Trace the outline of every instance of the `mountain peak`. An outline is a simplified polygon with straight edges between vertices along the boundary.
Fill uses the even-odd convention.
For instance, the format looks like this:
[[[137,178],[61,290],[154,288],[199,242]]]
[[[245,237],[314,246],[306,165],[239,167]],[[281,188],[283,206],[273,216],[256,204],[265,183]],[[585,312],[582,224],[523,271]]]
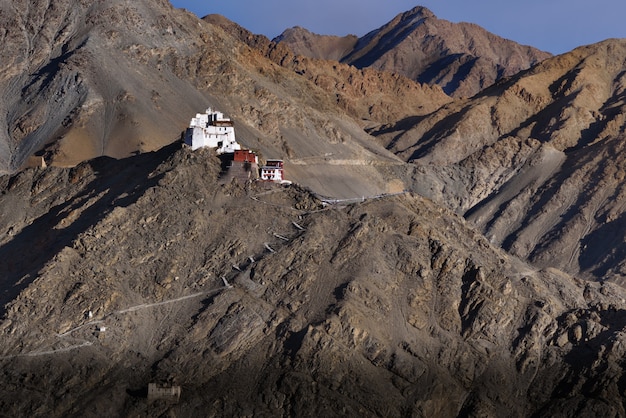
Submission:
[[[446,93],[454,97],[469,97],[503,77],[512,75],[533,65],[552,55],[527,46],[523,46],[490,33],[477,25],[465,23],[454,23],[439,19],[427,8],[419,6],[397,15],[391,21],[361,37],[343,57],[338,57],[337,50],[333,50],[333,54],[323,55],[324,50],[317,45],[330,42],[324,37],[299,34],[299,36],[286,36],[276,40],[294,49],[299,54],[318,58],[333,59],[361,68],[369,67],[406,76],[418,82],[441,86]]]
[[[406,12],[400,14],[399,16],[401,16],[405,19],[412,16],[416,17],[429,18],[436,18],[436,15],[429,9],[423,6],[417,6],[412,9]]]

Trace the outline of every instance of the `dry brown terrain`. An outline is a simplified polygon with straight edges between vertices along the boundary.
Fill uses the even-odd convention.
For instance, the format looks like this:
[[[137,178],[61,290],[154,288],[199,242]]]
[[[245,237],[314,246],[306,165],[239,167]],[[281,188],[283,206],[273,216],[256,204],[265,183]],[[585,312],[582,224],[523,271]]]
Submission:
[[[2,26],[11,29],[4,33],[5,55],[0,83],[4,108],[0,141],[0,170],[14,173],[32,153],[41,152],[50,164],[69,167],[83,160],[103,155],[117,158],[156,149],[177,140],[194,115],[209,106],[222,110],[235,120],[240,142],[268,157],[291,159],[296,166],[306,159],[314,159],[313,167],[293,169],[292,179],[308,186],[318,174],[327,176],[340,164],[356,182],[353,188],[332,185],[341,183],[341,175],[317,188],[318,193],[338,197],[351,197],[382,193],[393,180],[379,168],[400,163],[397,158],[375,143],[363,130],[364,125],[392,121],[411,114],[424,114],[451,100],[441,90],[423,86],[401,77],[321,63],[314,80],[301,74],[308,70],[306,60],[295,59],[289,68],[279,66],[216,26],[180,10],[174,10],[167,1],[140,1],[117,0],[104,4],[57,2],[53,5],[39,2],[29,7],[16,3],[1,14]],[[37,33],[35,44],[27,43]]]
[[[102,157],[70,169],[29,169],[14,177],[2,177],[0,205],[13,215],[0,220],[11,231],[0,240],[3,286],[2,302],[10,302],[0,323],[1,407],[10,416],[197,416],[199,410],[205,416],[384,416],[533,415],[619,416],[625,413],[622,402],[625,290],[613,284],[587,283],[551,268],[539,270],[497,249],[460,217],[419,196],[407,195],[325,209],[313,196],[298,187],[248,187],[218,184],[219,162],[210,152],[192,152],[175,144],[159,151],[118,161]],[[152,382],[181,386],[182,395],[179,403],[146,400],[146,387]]]
[[[371,123],[396,121],[405,117],[417,115],[424,115],[436,110],[444,104],[453,100],[437,86],[432,87],[412,81],[404,76],[367,68],[361,69],[332,60],[317,59],[297,54],[285,45],[270,41],[266,36],[256,35],[220,15],[208,15],[203,20],[221,28],[235,38],[243,42],[272,62],[308,81],[327,94],[333,103],[331,107],[324,109],[332,114],[338,112],[343,113],[357,120],[361,124],[367,126]]]
[[[0,250],[0,414],[11,416],[419,416],[624,416],[626,296],[624,286],[624,85],[626,41],[611,40],[550,59],[492,85],[470,99],[452,99],[440,88],[382,71],[303,56],[216,15],[200,19],[161,0],[59,2],[14,2],[0,5],[0,95]],[[220,176],[221,162],[210,150],[189,151],[177,140],[191,117],[212,105],[234,119],[238,140],[267,158],[282,157],[292,186],[228,183]],[[520,69],[531,65],[533,51],[493,38],[473,26],[448,26],[418,7],[373,33],[358,59],[384,55],[384,38],[400,46],[402,30],[441,29],[442,42],[459,43],[459,30],[479,46],[489,40],[493,49],[481,51],[464,77],[454,68],[436,67],[475,88],[478,73],[488,85],[493,68],[514,68],[514,53],[526,51]],[[179,403],[147,399],[150,382],[182,388]],[[320,56],[352,40],[317,38]],[[35,152],[42,154],[52,167],[18,169]],[[321,198],[356,198],[350,203],[327,205]],[[418,57],[422,50],[413,43],[401,53]]]
[[[302,27],[294,27],[286,30],[279,36],[271,41],[287,45],[295,54],[318,59],[340,61],[354,49],[360,39],[355,35],[348,35],[343,37],[330,35],[321,35],[313,33]]]
[[[626,43],[622,40],[609,40],[602,43],[577,49],[567,54],[547,60],[530,70],[490,88],[471,100],[457,101],[426,117],[410,118],[376,132],[391,151],[416,164],[415,189],[438,200],[461,213],[477,225],[492,242],[539,266],[551,266],[592,279],[624,281],[622,236],[626,233],[623,222],[624,136],[624,62]]]
[[[198,22],[191,14],[173,13],[169,2],[156,0],[148,3],[116,1],[101,3],[58,1],[51,4],[44,2],[13,2],[2,5],[0,41],[3,45],[0,76],[1,112],[0,127],[0,171],[11,172],[17,169],[28,156],[37,151],[46,151],[59,165],[72,165],[97,155],[126,156],[135,151],[156,149],[178,138],[182,121],[205,105],[207,99],[189,82],[182,82],[166,69],[164,62],[192,53],[198,48],[182,39],[192,35],[187,28]]]

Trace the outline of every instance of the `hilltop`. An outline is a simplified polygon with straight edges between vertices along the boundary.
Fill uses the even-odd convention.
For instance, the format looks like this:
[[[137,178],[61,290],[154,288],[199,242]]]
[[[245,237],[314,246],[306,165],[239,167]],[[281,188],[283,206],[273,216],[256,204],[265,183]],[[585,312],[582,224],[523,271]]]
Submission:
[[[19,169],[30,154],[39,153],[52,165],[70,166],[97,156],[121,157],[154,150],[178,140],[192,116],[210,106],[225,112],[236,122],[239,139],[247,147],[257,149],[267,156],[286,158],[293,180],[315,188],[318,193],[339,197],[351,197],[381,193],[400,180],[386,168],[401,162],[373,141],[363,130],[363,124],[387,122],[415,113],[425,113],[450,100],[441,90],[422,86],[402,77],[352,70],[344,66],[323,65],[315,81],[301,76],[297,59],[291,68],[281,67],[218,27],[181,10],[174,10],[167,1],[117,1],[99,4],[57,2],[54,6],[38,2],[27,8],[16,4],[0,16],[4,27],[11,28],[3,37],[5,55],[0,90],[3,96],[0,141],[0,171],[12,173]],[[328,177],[330,181],[309,182],[318,175]],[[406,97],[404,104],[397,103],[397,97]],[[344,187],[332,187],[343,182]]]

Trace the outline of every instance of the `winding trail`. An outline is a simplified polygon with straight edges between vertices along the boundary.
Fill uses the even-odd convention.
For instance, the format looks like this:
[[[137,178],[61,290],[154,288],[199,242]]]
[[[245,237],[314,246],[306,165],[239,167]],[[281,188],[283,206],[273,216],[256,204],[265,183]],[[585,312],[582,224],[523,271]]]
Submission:
[[[165,301],[155,303],[147,304],[142,304],[138,305],[114,312],[105,316],[106,317],[115,314],[122,314],[132,312],[143,309],[174,303],[189,299],[211,294],[223,289],[222,288],[207,292],[200,292],[193,294]]]
[[[77,330],[78,330],[87,326],[98,324],[103,322],[103,320],[94,320],[71,329],[61,334],[56,334],[58,335],[56,336],[61,338],[66,336],[72,333]]]
[[[104,323],[106,319],[113,315],[119,315],[179,302],[203,296],[208,296],[233,287],[225,280],[225,287],[209,290],[155,303],[146,303],[133,306],[106,314],[101,319],[92,321],[82,324],[62,333],[57,333],[55,337],[62,338],[69,336],[76,331],[89,326]],[[32,352],[0,357],[0,360],[4,360],[22,357],[32,357],[59,354],[68,352],[77,349],[95,345],[90,341],[83,341],[82,343],[62,348],[42,351],[34,351]],[[317,196],[322,202],[328,205],[347,204],[367,201],[405,194],[405,191],[399,193],[387,194],[350,199],[327,199]],[[290,206],[271,203],[260,200],[258,196],[266,195],[275,191],[271,191],[259,194],[255,196],[249,196],[249,198],[260,203],[289,208],[301,213],[313,213],[306,211],[299,210]],[[273,236],[284,241],[289,241],[290,239],[274,232]],[[303,227],[293,221],[292,224],[300,231],[306,230]],[[265,248],[274,254],[275,250],[266,243]],[[326,210],[329,208],[325,208],[314,212]]]
[[[145,304],[141,304],[107,314],[103,318],[103,319],[91,321],[75,327],[63,333],[57,334],[55,335],[59,338],[67,337],[76,331],[86,327],[106,322],[104,320],[112,315],[123,314],[140,310],[184,301],[190,299],[214,294],[225,289],[226,288],[218,288],[207,291],[200,292],[160,302]],[[94,345],[94,343],[90,341],[83,341],[82,343],[62,348],[40,351],[36,351],[0,357],[0,360],[8,360],[21,357],[33,357],[58,354],[65,353],[77,349]]]
[[[79,344],[63,348],[56,349],[44,351],[36,351],[27,353],[23,353],[14,355],[0,357],[0,360],[8,360],[21,357],[33,357],[49,355],[72,351],[73,350],[93,345],[93,342],[86,341],[81,344]]]

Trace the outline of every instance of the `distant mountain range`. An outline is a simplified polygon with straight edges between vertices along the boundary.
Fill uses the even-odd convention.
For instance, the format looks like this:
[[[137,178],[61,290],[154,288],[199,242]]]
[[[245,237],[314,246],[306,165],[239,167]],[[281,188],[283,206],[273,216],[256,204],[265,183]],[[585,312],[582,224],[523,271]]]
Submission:
[[[423,7],[417,7],[407,12],[400,14],[387,24],[359,38],[353,35],[342,37],[317,35],[299,27],[289,29],[273,40],[289,46],[296,54],[323,59],[335,60],[362,68],[371,68],[401,74],[418,82],[441,86],[444,92],[454,97],[467,97],[472,96],[501,78],[513,75],[551,56],[552,55],[529,46],[523,46],[495,35],[474,24],[468,23],[453,23],[439,19],[429,10]]]

